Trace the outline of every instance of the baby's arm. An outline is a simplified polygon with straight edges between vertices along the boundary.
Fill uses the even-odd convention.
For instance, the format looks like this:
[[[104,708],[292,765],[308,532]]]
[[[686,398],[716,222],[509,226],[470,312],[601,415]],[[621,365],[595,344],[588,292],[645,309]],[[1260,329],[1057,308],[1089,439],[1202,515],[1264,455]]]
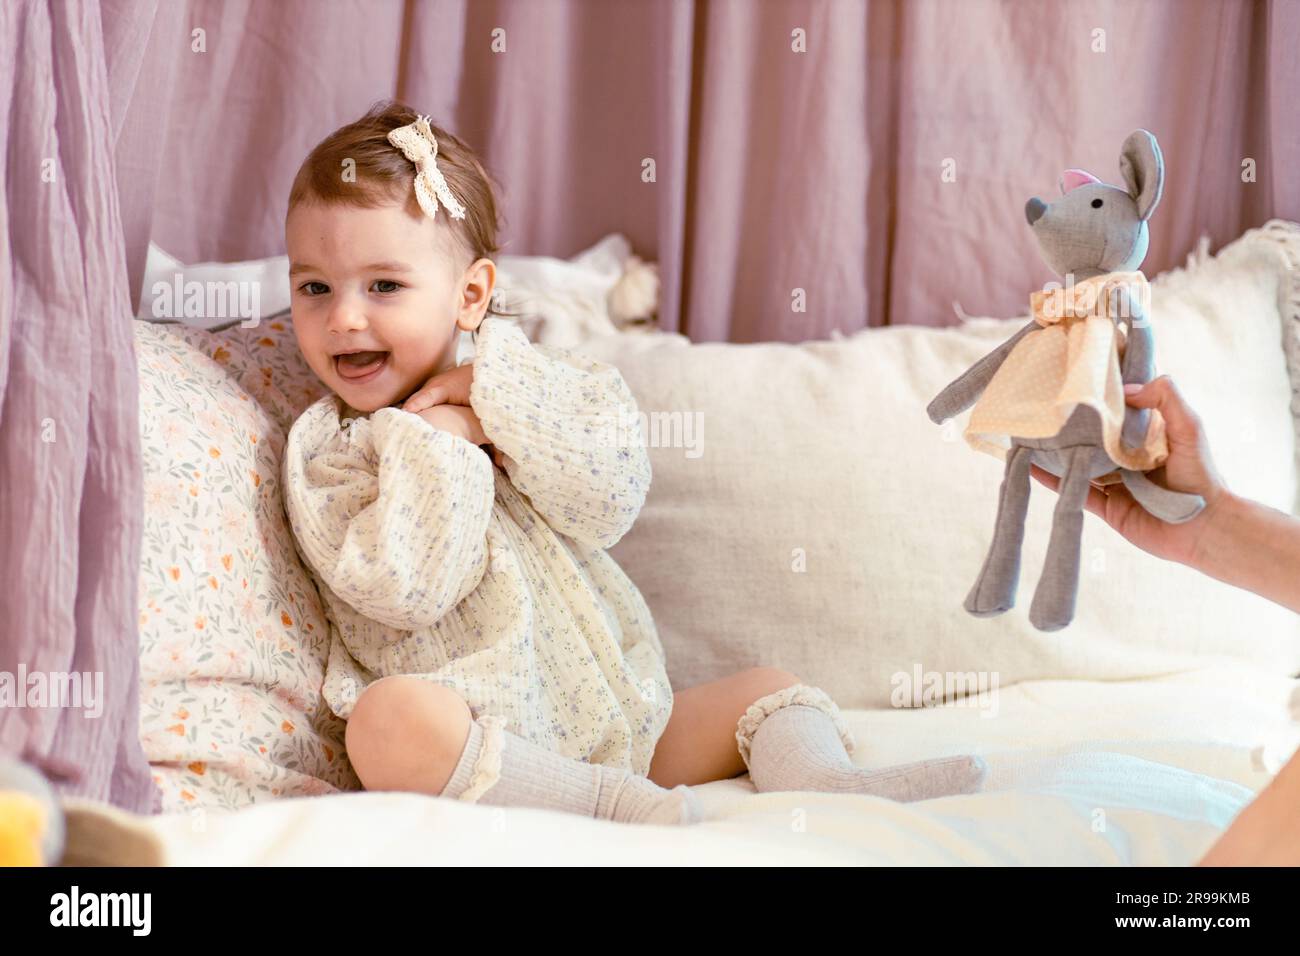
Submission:
[[[644,502],[651,480],[651,470],[633,395],[617,368],[568,351],[531,343],[517,326],[498,318],[484,319],[476,345],[470,401],[490,442],[504,454],[503,467],[516,489],[527,496],[539,515],[558,533],[604,548],[612,547],[632,526]]]
[[[335,401],[325,399],[309,408],[291,428],[284,455],[284,499],[298,547],[311,568],[335,594],[361,614],[397,629],[408,630],[433,624],[477,586],[487,567],[487,531],[494,500],[493,466],[481,449],[459,436],[436,428],[418,416],[392,408],[381,409],[341,430]]]
[[[501,451],[492,446],[482,429],[481,423],[471,407],[451,404],[441,404],[424,409],[416,413],[435,427],[466,439],[490,454],[495,464],[501,465],[503,458]]]

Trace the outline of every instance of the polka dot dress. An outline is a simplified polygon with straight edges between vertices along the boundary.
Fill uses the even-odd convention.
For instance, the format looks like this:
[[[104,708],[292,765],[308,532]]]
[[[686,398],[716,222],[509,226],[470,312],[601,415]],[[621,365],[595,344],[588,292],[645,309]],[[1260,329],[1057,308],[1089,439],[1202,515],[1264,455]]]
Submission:
[[[1108,290],[1122,280],[1141,286],[1147,284],[1141,273],[1114,273],[1081,282],[1072,287],[1032,296],[1035,318],[1044,328],[1027,333],[1013,348],[975,405],[963,436],[972,447],[1005,459],[1011,437],[1046,438],[1057,435],[1079,403],[1095,408],[1101,417],[1104,449],[1119,467],[1143,471],[1158,467],[1168,456],[1164,420],[1154,409],[1143,446],[1129,451],[1120,441],[1126,407],[1119,361],[1122,356],[1121,337],[1107,311]]]

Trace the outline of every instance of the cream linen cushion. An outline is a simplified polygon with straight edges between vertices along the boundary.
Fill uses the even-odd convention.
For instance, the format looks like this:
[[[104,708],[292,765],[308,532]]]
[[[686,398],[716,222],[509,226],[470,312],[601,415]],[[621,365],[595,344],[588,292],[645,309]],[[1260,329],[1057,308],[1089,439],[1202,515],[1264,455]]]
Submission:
[[[941,684],[951,697],[981,681],[988,687],[1041,678],[1128,679],[1192,668],[1217,657],[1239,658],[1284,675],[1300,670],[1300,619],[1280,606],[1137,550],[1090,513],[1085,519],[1077,616],[1067,629],[1043,634],[1029,624],[1026,611],[1044,559],[1056,495],[1036,481],[1032,489],[1016,608],[994,619],[974,619],[961,605],[984,560],[993,530],[1003,463],[969,448],[960,435],[968,413],[940,428],[928,421],[925,406],[941,388],[1024,324],[1025,318],[979,319],[951,329],[904,326],[867,330],[841,340],[788,344],[691,344],[679,335],[601,337],[582,343],[581,351],[619,366],[644,414],[654,474],[648,500],[635,526],[610,552],[644,593],[660,630],[674,687],[687,687],[758,663],[781,666],[822,687],[844,707],[907,706]],[[1275,223],[1152,283],[1158,372],[1172,374],[1205,423],[1221,473],[1233,491],[1290,512],[1297,500],[1296,448],[1284,338],[1295,334],[1286,312],[1297,301],[1296,226]]]

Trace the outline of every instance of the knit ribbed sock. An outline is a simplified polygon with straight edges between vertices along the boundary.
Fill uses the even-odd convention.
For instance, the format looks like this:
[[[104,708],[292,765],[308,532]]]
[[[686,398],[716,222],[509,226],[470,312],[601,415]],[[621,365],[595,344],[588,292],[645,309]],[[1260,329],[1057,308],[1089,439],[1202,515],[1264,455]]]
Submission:
[[[959,756],[922,761],[874,770],[854,766],[835,720],[822,708],[806,704],[790,703],[761,716],[756,730],[749,731],[749,751],[746,761],[753,784],[758,791],[809,791],[865,794],[905,802],[979,791],[987,773],[987,763],[979,757]]]
[[[674,825],[697,823],[702,817],[697,797],[683,784],[668,790],[631,771],[582,762],[553,752],[506,730],[501,717],[489,714],[471,722],[470,733],[455,770],[442,792],[442,796],[489,805],[551,809],[620,822]]]

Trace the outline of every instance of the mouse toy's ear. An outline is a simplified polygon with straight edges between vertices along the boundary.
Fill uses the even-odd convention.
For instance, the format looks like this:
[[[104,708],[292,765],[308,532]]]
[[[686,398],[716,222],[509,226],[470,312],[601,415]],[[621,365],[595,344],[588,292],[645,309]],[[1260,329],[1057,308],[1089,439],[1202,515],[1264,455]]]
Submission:
[[[1099,183],[1099,179],[1086,171],[1081,169],[1066,169],[1061,177],[1060,188],[1063,195],[1074,189],[1085,185]]]
[[[1140,218],[1144,221],[1150,217],[1162,195],[1164,172],[1163,158],[1155,136],[1142,128],[1130,134],[1125,140],[1120,157],[1120,168],[1130,196],[1135,200]]]

